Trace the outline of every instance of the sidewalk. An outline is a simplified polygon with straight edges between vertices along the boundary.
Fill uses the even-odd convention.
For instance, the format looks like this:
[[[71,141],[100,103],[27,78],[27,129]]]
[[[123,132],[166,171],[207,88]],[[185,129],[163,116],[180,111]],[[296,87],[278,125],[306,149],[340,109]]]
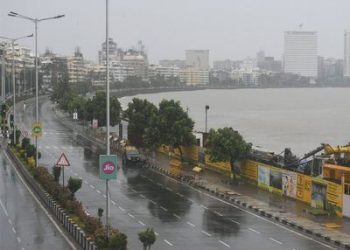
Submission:
[[[245,183],[242,181],[236,182],[231,184],[228,178],[218,173],[208,169],[204,169],[200,174],[200,178],[195,181],[191,178],[178,178],[180,176],[194,176],[195,174],[190,166],[185,166],[174,168],[169,165],[170,157],[159,152],[151,165],[152,170],[177,178],[181,181],[183,181],[192,186],[203,189],[210,193],[228,201],[236,205],[281,224],[288,226],[311,236],[315,236],[322,240],[345,248],[350,250],[350,220],[346,218],[342,218],[335,216],[315,216],[307,212],[310,208],[310,206],[301,202],[260,189],[254,185]],[[76,123],[66,114],[58,110],[55,110],[56,115],[64,125],[76,131],[87,139],[105,147],[105,134],[99,134],[92,129]]]

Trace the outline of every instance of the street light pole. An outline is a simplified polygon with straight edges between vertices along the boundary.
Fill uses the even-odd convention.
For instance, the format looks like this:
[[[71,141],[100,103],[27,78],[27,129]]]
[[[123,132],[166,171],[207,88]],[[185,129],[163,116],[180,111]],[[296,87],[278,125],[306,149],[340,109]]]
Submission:
[[[107,155],[110,155],[110,137],[109,139],[110,133],[110,95],[109,88],[110,90],[109,75],[109,2],[110,1],[106,0],[106,122],[107,144]],[[106,179],[106,229],[107,239],[109,239],[109,198],[110,200],[109,193],[109,181],[110,180]]]
[[[36,101],[36,123],[39,123],[39,118],[38,89],[38,62],[37,43],[38,41],[37,36],[38,24],[39,22],[48,20],[57,19],[64,17],[66,15],[59,15],[51,17],[42,18],[38,19],[39,18],[34,18],[22,15],[12,11],[10,12],[9,12],[8,16],[15,17],[31,21],[35,24],[35,73]],[[36,164],[35,162],[36,168],[38,165],[38,138],[39,137],[35,136],[36,157]]]
[[[205,108],[205,133],[207,133],[207,113],[209,109],[209,105],[206,105]]]
[[[26,38],[33,37],[33,34],[29,35],[16,38],[9,38],[1,36],[0,37],[2,39],[8,40],[11,42],[12,50],[12,78],[13,96],[13,145],[16,145],[16,103],[16,94],[15,75],[15,59],[14,46],[16,41],[22,39]]]

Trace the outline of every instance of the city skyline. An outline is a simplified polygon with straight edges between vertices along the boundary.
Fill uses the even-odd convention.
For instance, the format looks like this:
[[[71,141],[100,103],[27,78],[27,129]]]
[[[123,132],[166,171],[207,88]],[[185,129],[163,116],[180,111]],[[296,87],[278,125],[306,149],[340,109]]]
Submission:
[[[334,2],[312,0],[305,3],[301,1],[291,1],[282,3],[272,0],[262,2],[250,0],[243,3],[227,1],[223,1],[220,5],[214,4],[209,1],[201,1],[200,7],[197,0],[185,1],[167,2],[156,0],[145,3],[139,0],[118,3],[112,2],[110,7],[111,15],[111,34],[118,46],[124,48],[137,47],[138,40],[142,40],[145,45],[151,64],[163,59],[184,59],[185,55],[184,51],[192,49],[210,49],[210,64],[215,60],[232,59],[236,60],[248,57],[254,57],[257,51],[261,49],[278,60],[282,58],[283,48],[283,32],[290,30],[299,30],[299,24],[303,24],[302,30],[317,31],[319,35],[319,56],[342,58],[344,45],[343,36],[344,32],[350,25],[350,21],[342,10],[350,6],[347,1],[340,1]],[[60,2],[35,0],[28,3],[22,0],[15,0],[4,4],[0,11],[0,24],[6,28],[2,30],[3,35],[12,36],[32,31],[31,25],[21,20],[14,20],[8,17],[7,13],[12,10],[26,15],[42,17],[59,14],[66,14],[65,18],[59,21],[41,25],[39,50],[42,54],[46,47],[59,54],[66,55],[73,54],[75,46],[80,46],[83,54],[89,60],[97,61],[97,52],[104,39],[104,3],[93,1],[77,1],[64,4],[65,0]],[[33,49],[33,41],[24,41],[23,44]]]

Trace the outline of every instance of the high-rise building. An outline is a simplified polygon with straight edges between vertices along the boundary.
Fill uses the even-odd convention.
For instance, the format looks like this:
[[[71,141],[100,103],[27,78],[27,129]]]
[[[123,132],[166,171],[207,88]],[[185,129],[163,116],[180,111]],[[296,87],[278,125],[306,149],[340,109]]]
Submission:
[[[350,77],[350,29],[346,30],[345,29],[344,36],[344,69],[343,71],[344,77]]]
[[[116,44],[113,40],[113,38],[109,38],[109,60],[116,60],[117,55],[118,57],[117,42]],[[101,50],[99,51],[98,52],[98,60],[101,65],[105,64],[106,60],[106,41],[104,41],[101,46]]]
[[[317,44],[317,32],[309,31],[286,31],[284,34],[284,72],[288,73],[292,73],[307,77],[316,78],[318,73],[318,67]]]
[[[186,65],[187,67],[191,67],[198,70],[209,70],[209,50],[186,50]]]
[[[83,54],[81,53],[79,48],[77,48],[74,54],[74,56],[68,58],[67,64],[68,68],[69,85],[70,84],[84,83],[86,79],[87,75],[87,70],[84,64],[84,61]]]

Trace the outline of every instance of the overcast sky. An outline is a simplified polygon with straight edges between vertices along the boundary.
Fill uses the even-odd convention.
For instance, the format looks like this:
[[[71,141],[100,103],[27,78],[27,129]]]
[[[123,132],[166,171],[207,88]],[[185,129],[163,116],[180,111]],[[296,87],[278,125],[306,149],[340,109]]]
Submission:
[[[117,43],[119,47],[125,48],[136,46],[138,40],[142,40],[149,55],[150,62],[155,63],[160,59],[184,59],[186,49],[210,49],[210,60],[235,59],[241,59],[248,56],[253,57],[259,49],[264,49],[266,54],[280,59],[283,52],[283,31],[298,29],[298,25],[303,23],[303,30],[309,30],[318,31],[319,56],[343,58],[343,41],[344,29],[350,27],[350,0],[110,0],[110,35]],[[0,0],[0,36],[9,36],[13,37],[25,35],[34,32],[34,24],[24,20],[8,17],[7,12],[13,11],[26,15],[40,18],[60,14],[67,15],[63,19],[44,22],[39,24],[39,51],[43,52],[47,47],[62,55],[69,55],[73,53],[76,46],[80,46],[85,58],[97,61],[97,52],[105,37],[105,0]],[[21,42],[30,48],[34,49],[34,39]]]

